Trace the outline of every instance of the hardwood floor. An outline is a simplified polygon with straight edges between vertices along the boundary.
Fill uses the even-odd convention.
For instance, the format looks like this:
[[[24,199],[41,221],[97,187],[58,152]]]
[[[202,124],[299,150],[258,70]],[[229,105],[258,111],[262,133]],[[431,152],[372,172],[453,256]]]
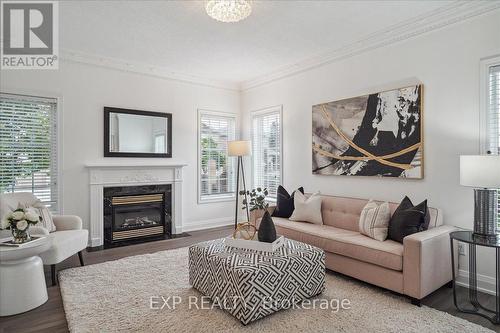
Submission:
[[[49,300],[41,306],[29,312],[13,316],[0,318],[0,333],[21,332],[25,333],[34,332],[68,332],[68,329],[60,293],[59,286],[48,287]],[[194,232],[188,237],[160,241],[109,249],[101,251],[89,252],[84,253],[85,264],[92,264],[119,259],[124,257],[183,247],[202,241],[226,236],[232,231],[231,227],[227,227]],[[453,305],[452,294],[452,289],[443,287],[424,299],[421,303],[489,328],[500,333],[500,325],[494,325],[482,317],[459,313]],[[75,255],[57,266],[58,270],[79,266],[78,256]],[[492,295],[480,294],[480,300],[484,306],[495,308],[495,299]],[[50,286],[50,267],[46,267],[45,272],[47,285]],[[467,291],[463,288],[459,288],[459,297],[465,297]]]

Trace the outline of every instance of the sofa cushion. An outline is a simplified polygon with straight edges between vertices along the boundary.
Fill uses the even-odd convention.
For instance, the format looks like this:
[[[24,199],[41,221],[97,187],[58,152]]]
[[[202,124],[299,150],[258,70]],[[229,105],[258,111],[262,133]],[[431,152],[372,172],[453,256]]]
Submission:
[[[339,228],[355,231],[359,231],[359,218],[362,210],[369,200],[349,198],[330,196],[323,196],[322,208],[323,222],[324,224]]]
[[[338,254],[398,271],[402,271],[403,261],[403,245],[397,242],[390,240],[381,242],[363,235],[356,231],[348,230],[325,225],[321,225],[299,222],[292,222],[282,218],[273,218],[278,234],[282,235],[289,238],[307,243],[311,245],[319,247],[329,252]]]
[[[71,230],[57,231],[52,233],[47,237],[50,237],[52,241],[52,245],[50,249],[40,255],[44,265],[56,264],[84,249],[87,247],[88,235],[88,230],[83,229],[81,230]]]

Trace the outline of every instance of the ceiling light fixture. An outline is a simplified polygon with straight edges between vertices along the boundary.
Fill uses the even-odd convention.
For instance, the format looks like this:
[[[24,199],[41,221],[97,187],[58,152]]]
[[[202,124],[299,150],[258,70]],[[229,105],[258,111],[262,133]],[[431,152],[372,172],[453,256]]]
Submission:
[[[252,10],[250,0],[207,0],[205,6],[206,11],[209,16],[218,21],[227,23],[240,21],[246,18],[251,14]]]

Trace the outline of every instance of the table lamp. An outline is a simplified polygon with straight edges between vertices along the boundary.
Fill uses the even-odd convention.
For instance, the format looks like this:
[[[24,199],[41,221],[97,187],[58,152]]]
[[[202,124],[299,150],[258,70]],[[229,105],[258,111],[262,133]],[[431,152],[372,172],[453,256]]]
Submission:
[[[460,185],[474,187],[474,198],[475,202],[474,209],[474,234],[480,236],[493,240],[497,239],[497,227],[499,220],[499,210],[498,212],[499,200],[498,190],[500,187],[500,155],[462,155],[460,158]]]
[[[237,170],[236,193],[236,197],[235,220],[235,229],[237,228],[238,220],[239,191],[240,173],[240,168],[241,170],[242,179],[243,185],[243,189],[245,192],[245,199],[246,197],[246,188],[244,172],[243,159],[242,161],[243,156],[251,156],[251,141],[230,141],[228,144],[228,156],[237,156]],[[247,220],[250,221],[249,214],[248,205],[246,205]]]

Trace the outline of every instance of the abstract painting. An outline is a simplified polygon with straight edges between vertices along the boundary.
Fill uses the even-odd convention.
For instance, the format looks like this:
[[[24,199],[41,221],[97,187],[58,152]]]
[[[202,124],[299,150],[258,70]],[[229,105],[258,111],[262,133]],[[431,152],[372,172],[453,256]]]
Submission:
[[[423,179],[423,153],[422,84],[407,87],[312,106],[312,169],[314,174],[330,175],[369,176],[411,178]]]

